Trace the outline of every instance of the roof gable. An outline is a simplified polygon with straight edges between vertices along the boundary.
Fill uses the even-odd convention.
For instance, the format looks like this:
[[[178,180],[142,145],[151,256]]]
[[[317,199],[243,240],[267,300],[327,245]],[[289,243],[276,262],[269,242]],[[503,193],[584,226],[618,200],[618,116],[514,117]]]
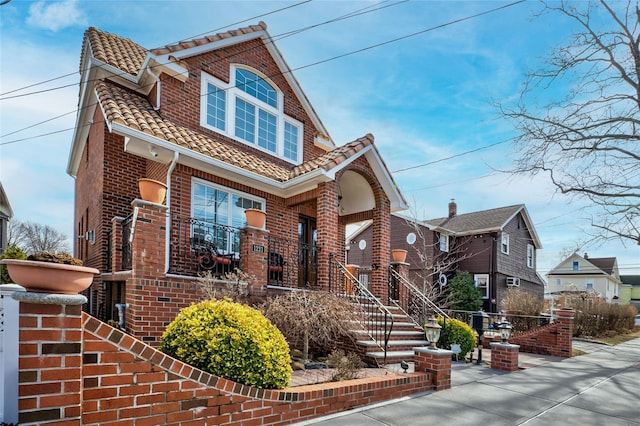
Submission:
[[[559,264],[548,272],[546,276],[563,275],[606,275],[618,279],[617,264],[617,260],[615,257],[601,258],[582,257],[576,253],[574,253]],[[576,271],[573,266],[574,262],[578,262],[578,268]]]
[[[13,212],[7,196],[5,192],[1,182],[0,183],[0,216],[3,216],[9,219],[13,217]]]

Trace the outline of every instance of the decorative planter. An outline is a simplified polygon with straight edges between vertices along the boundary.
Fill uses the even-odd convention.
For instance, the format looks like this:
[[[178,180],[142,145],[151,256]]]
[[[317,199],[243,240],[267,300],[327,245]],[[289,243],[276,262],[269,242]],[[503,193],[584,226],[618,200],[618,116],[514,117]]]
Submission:
[[[94,275],[99,273],[98,269],[81,266],[27,260],[3,259],[0,263],[6,265],[9,275],[14,282],[22,286],[29,291],[36,292],[70,294],[77,294],[90,286],[93,280]]]
[[[404,263],[406,259],[407,254],[407,250],[401,249],[393,249],[392,252],[392,257],[394,262]]]
[[[245,212],[247,222],[247,226],[262,229],[264,229],[266,220],[266,214],[264,211],[257,209],[246,209]]]
[[[162,182],[155,180],[147,178],[140,178],[138,181],[140,194],[142,199],[146,201],[152,202],[158,204],[162,204],[164,200],[166,193],[167,189],[167,185]]]

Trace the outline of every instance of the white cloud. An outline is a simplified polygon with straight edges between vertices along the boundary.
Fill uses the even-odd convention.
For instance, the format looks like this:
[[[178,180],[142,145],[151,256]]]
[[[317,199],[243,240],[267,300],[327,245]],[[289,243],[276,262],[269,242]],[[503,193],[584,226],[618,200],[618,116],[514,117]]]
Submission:
[[[47,4],[43,1],[32,4],[29,10],[29,15],[27,19],[27,24],[35,27],[47,29],[54,32],[64,28],[75,26],[87,26],[87,20],[83,12],[77,8],[78,3],[77,0],[68,0],[60,2],[55,2]]]

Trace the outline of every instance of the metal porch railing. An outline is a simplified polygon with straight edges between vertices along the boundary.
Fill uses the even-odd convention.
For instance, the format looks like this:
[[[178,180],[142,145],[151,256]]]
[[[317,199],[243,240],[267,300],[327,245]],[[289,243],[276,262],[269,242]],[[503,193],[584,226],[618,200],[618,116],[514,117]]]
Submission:
[[[389,269],[389,300],[406,314],[418,327],[423,328],[427,321],[431,315],[438,315],[450,320],[450,316],[428,297],[413,283],[402,276],[391,266]]]
[[[389,341],[393,327],[394,320],[392,315],[388,308],[376,297],[368,290],[367,286],[360,282],[357,277],[350,272],[345,265],[338,261],[335,254],[331,254],[329,285],[329,291],[335,294],[350,298],[361,310],[361,325],[371,339],[384,353],[384,357],[383,364],[386,364]]]

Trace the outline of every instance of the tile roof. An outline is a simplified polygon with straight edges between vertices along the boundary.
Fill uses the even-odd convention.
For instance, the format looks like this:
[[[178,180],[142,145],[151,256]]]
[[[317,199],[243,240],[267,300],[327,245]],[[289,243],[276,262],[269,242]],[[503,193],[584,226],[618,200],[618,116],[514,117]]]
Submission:
[[[330,170],[353,156],[366,147],[373,144],[373,135],[368,134],[362,137],[326,153],[322,155],[295,167],[292,172],[292,177],[299,176],[317,169]]]
[[[96,84],[96,92],[99,100],[108,122],[116,122],[126,126],[199,153],[241,168],[282,182],[288,180],[290,175],[290,170],[267,161],[230,145],[174,123],[170,120],[164,119],[151,105],[146,98],[114,84],[102,81]]]
[[[451,218],[447,217],[427,220],[423,222],[428,226],[436,226],[444,228],[457,233],[461,233],[493,229],[499,229],[515,214],[525,206],[523,204],[515,205],[487,210],[457,215]]]
[[[90,27],[85,32],[85,37],[89,42],[92,54],[97,59],[124,72],[136,76],[139,72],[148,52],[146,49],[129,39],[118,36]],[[81,56],[81,67],[85,56],[87,54],[85,45],[83,45],[83,50]]]
[[[318,169],[330,170],[355,155],[367,146],[373,144],[373,136],[369,134],[345,145],[337,148],[307,162],[294,167],[280,166],[227,143],[223,142],[180,125],[162,117],[160,113],[156,111],[145,97],[108,81],[98,81],[95,87],[96,93],[100,104],[105,114],[106,120],[110,123],[114,122],[145,133],[212,158],[281,182],[297,177]]]
[[[266,30],[268,26],[261,20],[258,25],[253,25],[213,35],[210,35],[190,40],[182,41],[178,43],[158,48],[151,49],[151,52],[157,55],[163,55],[215,42],[229,38]]]

